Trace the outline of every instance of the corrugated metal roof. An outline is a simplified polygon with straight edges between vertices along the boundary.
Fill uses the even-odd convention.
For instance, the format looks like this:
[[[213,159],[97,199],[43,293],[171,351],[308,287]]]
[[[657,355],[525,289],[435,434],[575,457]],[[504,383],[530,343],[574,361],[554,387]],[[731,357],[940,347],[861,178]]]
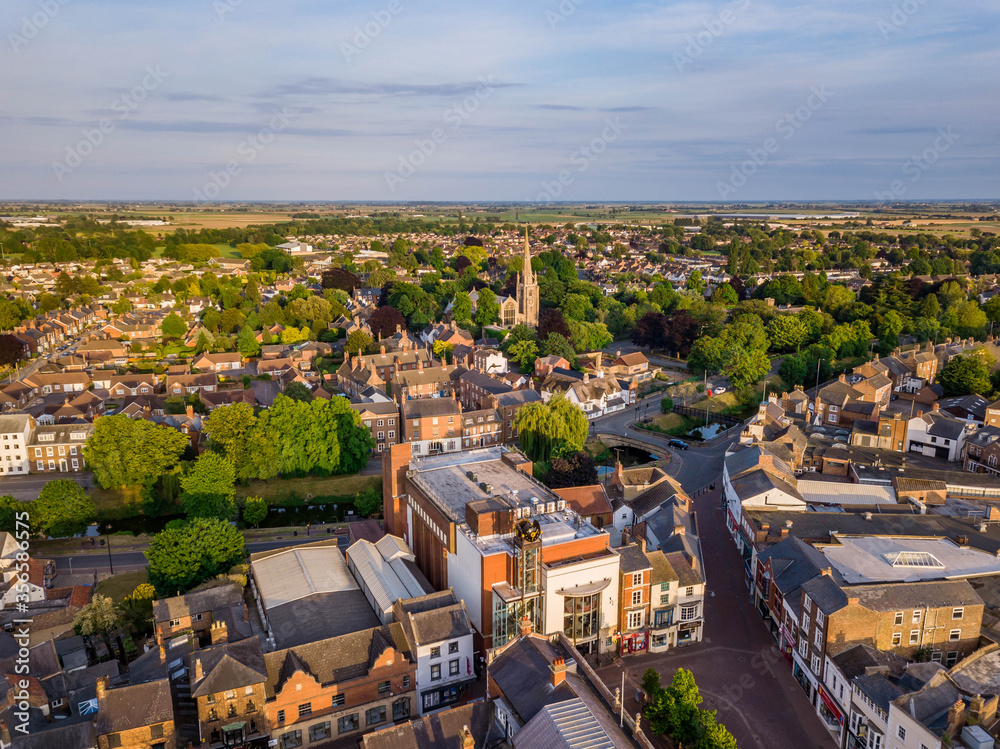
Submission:
[[[805,502],[812,504],[863,505],[897,504],[895,491],[890,486],[806,480],[800,479],[797,487]]]

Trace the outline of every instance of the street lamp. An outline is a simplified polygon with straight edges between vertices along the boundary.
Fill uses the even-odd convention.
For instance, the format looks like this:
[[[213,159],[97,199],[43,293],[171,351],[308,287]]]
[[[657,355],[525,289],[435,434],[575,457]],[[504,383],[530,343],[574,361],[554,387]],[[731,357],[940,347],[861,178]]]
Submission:
[[[106,530],[105,534],[109,560],[110,575],[114,575],[113,564],[110,541],[110,529],[111,531],[110,524]]]

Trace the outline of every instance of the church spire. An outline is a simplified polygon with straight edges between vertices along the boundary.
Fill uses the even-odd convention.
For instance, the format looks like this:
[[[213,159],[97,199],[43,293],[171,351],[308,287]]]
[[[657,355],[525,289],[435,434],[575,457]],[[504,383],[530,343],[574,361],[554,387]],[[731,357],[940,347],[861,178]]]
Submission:
[[[529,246],[528,229],[526,226],[525,231],[523,258],[523,268],[524,282],[526,285],[534,282],[533,277],[533,272],[531,266],[531,256]]]

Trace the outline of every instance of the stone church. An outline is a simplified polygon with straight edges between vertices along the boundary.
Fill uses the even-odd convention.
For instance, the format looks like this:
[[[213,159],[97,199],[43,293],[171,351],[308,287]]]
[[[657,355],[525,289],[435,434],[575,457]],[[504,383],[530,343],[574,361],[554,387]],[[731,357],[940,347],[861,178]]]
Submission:
[[[534,271],[531,267],[531,257],[527,230],[525,230],[522,273],[518,275],[518,279],[515,298],[506,296],[498,298],[501,322],[504,327],[512,327],[518,324],[524,324],[533,328],[537,327],[539,311],[539,290]]]

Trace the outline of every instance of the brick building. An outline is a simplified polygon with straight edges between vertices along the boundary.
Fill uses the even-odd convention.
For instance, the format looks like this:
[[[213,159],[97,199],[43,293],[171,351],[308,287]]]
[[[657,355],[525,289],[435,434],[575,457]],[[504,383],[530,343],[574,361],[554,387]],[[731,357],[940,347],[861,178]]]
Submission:
[[[260,638],[252,637],[236,642],[226,642],[221,630],[226,626],[221,623],[212,626],[217,634],[212,638],[219,643],[196,651],[189,656],[189,667],[191,698],[195,701],[201,746],[210,748],[242,745],[250,749],[265,749],[268,745],[268,725],[265,712],[267,673]]]
[[[488,650],[517,636],[520,622],[526,615],[534,628],[545,633],[563,632],[582,652],[606,652],[613,647],[611,637],[618,623],[619,557],[609,546],[609,533],[597,529],[566,506],[566,502],[531,477],[531,463],[522,455],[499,447],[421,458],[414,457],[409,443],[394,446],[383,458],[383,500],[387,532],[403,537],[416,556],[417,565],[436,589],[453,588],[457,597],[465,601],[479,651]]]
[[[415,696],[416,666],[411,658],[408,644],[401,625],[393,623],[266,654],[266,718],[272,737],[280,747],[308,747],[362,734],[395,723],[407,721],[416,714]]]
[[[163,679],[109,689],[109,678],[103,675],[97,682],[98,716],[94,726],[99,749],[175,749],[176,745],[174,717],[169,679]]]
[[[79,424],[41,425],[36,428],[28,447],[28,455],[31,473],[67,472],[83,470],[87,465],[83,455],[83,449],[94,428],[93,424],[77,423]]]
[[[350,406],[358,413],[362,423],[367,427],[375,443],[373,453],[381,453],[388,449],[391,445],[398,444],[401,440],[402,425],[397,404],[393,402],[376,402],[372,403],[357,403]]]
[[[402,402],[401,413],[402,422],[401,441],[411,443],[414,455],[431,455],[460,451],[462,444],[462,415],[463,411],[461,403],[450,398],[420,398]]]

